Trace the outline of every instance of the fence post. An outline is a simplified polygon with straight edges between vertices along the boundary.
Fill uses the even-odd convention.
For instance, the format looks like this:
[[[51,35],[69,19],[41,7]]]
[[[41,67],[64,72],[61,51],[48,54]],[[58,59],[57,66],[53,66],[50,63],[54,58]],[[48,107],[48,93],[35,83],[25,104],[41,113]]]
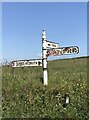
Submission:
[[[48,80],[47,69],[47,58],[46,54],[47,54],[46,42],[47,38],[46,40],[46,34],[44,30],[42,32],[42,60],[43,74],[43,81],[44,85],[47,85],[48,84]]]

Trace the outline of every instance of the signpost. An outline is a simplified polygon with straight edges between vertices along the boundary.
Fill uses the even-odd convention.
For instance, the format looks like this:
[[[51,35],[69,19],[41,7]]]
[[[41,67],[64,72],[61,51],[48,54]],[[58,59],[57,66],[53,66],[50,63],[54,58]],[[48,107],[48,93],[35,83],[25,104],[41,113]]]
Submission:
[[[47,67],[47,58],[50,56],[66,55],[71,54],[78,54],[79,52],[79,48],[76,46],[64,47],[60,47],[60,45],[59,44],[54,42],[48,41],[47,40],[45,31],[43,29],[42,34],[42,59],[27,60],[22,60],[12,61],[11,63],[13,68],[14,67],[19,67],[34,66],[42,66],[43,70],[43,81],[44,85],[47,85],[48,84],[48,80]]]
[[[64,55],[73,54],[78,54],[79,52],[79,48],[77,46],[63,47],[60,48],[59,44],[54,42],[48,41],[47,40],[45,31],[43,29],[42,36],[42,61],[43,73],[43,77],[44,85],[47,85],[48,83],[48,79],[47,75],[48,77],[47,70],[47,57],[52,56],[63,55],[66,54]],[[46,49],[49,48],[51,49]]]
[[[12,67],[20,67],[33,66],[42,66],[42,60],[38,59],[33,59],[35,60],[22,60],[12,61]]]

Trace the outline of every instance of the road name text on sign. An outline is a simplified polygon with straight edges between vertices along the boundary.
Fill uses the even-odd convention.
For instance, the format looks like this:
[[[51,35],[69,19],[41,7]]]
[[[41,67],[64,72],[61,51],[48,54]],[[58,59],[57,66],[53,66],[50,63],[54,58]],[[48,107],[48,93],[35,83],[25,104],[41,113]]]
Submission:
[[[42,60],[19,60],[15,61],[12,61],[11,65],[12,63],[12,67],[19,67],[32,66],[42,66]]]
[[[53,42],[49,41],[46,41],[46,47],[49,48],[59,48],[60,47],[58,43]]]
[[[78,54],[79,52],[79,48],[76,46],[73,46],[69,47],[64,47],[56,49],[51,49],[47,50],[47,57],[50,56],[54,56],[62,55],[66,54],[64,55],[69,54]]]

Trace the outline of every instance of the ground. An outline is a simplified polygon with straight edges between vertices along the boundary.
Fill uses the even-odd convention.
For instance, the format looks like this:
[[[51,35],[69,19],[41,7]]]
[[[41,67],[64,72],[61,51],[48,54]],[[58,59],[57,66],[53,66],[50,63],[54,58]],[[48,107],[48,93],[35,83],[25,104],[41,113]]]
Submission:
[[[88,71],[87,62],[89,58],[83,57],[82,58],[70,59],[59,60],[49,61],[48,64],[48,85],[44,86],[42,82],[42,68],[40,67],[31,67],[17,68],[13,68],[10,66],[3,66],[2,69],[2,103],[3,101],[2,108],[3,110],[2,115],[3,119],[6,118],[73,118],[78,119],[85,120],[89,118],[89,114],[87,110],[88,104],[88,98],[87,100],[88,94],[88,90],[89,88],[87,84]],[[65,102],[64,98],[66,93],[67,94],[68,94],[70,99],[69,103],[65,106],[64,107]]]

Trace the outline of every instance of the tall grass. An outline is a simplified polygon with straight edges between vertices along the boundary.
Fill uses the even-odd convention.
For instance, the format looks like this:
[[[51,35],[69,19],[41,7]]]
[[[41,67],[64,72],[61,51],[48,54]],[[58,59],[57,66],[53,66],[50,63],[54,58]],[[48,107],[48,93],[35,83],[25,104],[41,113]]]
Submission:
[[[80,59],[75,59],[61,60],[49,61],[48,64],[48,86],[43,86],[42,81],[42,68],[40,67],[31,67],[17,68],[13,68],[10,66],[3,66],[2,71],[2,98],[3,104],[2,106],[3,110],[2,117],[5,118],[73,118],[78,119],[85,120],[89,118],[89,115],[87,109],[87,97],[88,93],[87,78],[87,68],[88,70],[87,63],[87,59],[89,59],[89,58],[82,58]],[[69,95],[70,101],[68,105],[64,108],[63,106],[64,102],[64,97],[67,92]]]

